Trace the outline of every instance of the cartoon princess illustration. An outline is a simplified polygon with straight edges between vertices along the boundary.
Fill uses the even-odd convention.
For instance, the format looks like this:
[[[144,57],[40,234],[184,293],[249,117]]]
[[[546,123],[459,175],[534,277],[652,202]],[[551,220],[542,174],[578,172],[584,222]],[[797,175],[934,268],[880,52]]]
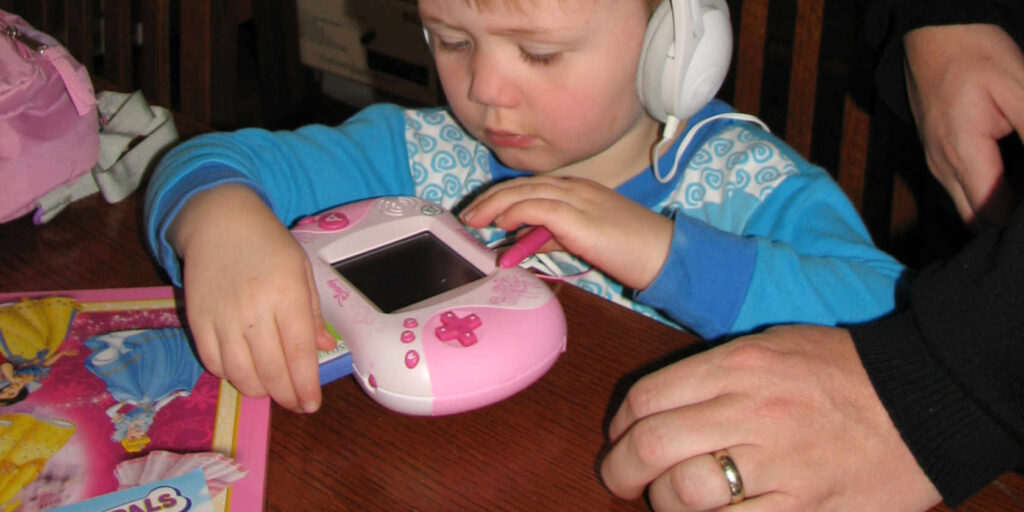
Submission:
[[[20,491],[41,476],[49,460],[55,456],[72,437],[77,427],[73,422],[58,418],[37,417],[29,414],[19,413],[0,414],[0,510],[17,510],[20,502],[16,498]]]
[[[25,399],[31,391],[38,389],[49,376],[51,365],[61,357],[77,355],[77,350],[60,350],[75,314],[82,307],[76,301],[63,297],[49,297],[40,299],[24,299],[19,302],[0,306],[0,355],[4,356],[0,367],[0,406],[7,406]]]
[[[72,356],[77,355],[78,351],[69,349],[58,352],[48,357],[45,351],[40,352],[37,358],[32,360],[26,360],[14,357],[0,364],[0,407],[12,405],[26,399],[29,393],[41,387],[41,382],[48,378],[50,373],[50,366],[58,359],[64,356]]]
[[[178,327],[165,329],[118,331],[91,338],[84,343],[92,352],[84,364],[89,371],[105,382],[107,390],[117,402],[106,411],[114,426],[113,440],[121,443],[128,453],[140,452],[150,441],[148,432],[158,411],[176,398],[189,395],[204,370],[193,353],[184,331]]]

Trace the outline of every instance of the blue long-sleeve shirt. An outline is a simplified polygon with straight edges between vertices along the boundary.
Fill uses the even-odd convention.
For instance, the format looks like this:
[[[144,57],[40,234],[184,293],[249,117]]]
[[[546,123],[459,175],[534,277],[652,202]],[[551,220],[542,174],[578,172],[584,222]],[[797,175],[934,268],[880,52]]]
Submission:
[[[552,253],[550,261],[576,285],[654,318],[693,330],[706,339],[718,339],[752,331],[771,324],[802,322],[830,325],[860,323],[893,311],[903,266],[874,246],[859,216],[839,187],[824,170],[808,163],[785,144],[756,125],[723,119],[705,124],[682,155],[679,171],[669,183],[661,183],[645,171],[618,187],[617,192],[674,220],[674,232],[668,259],[653,283],[643,291],[629,290],[597,270],[585,273],[586,264],[566,253]],[[172,150],[159,165],[146,195],[146,229],[152,250],[176,283],[181,283],[180,262],[164,233],[183,203],[195,192],[224,183],[242,183],[253,188],[284,223],[336,205],[380,195],[416,195],[455,210],[479,187],[525,173],[503,166],[484,145],[462,130],[450,112],[443,109],[406,110],[391,104],[371,106],[336,128],[314,124],[289,133],[253,129],[198,137]],[[716,100],[691,119],[688,130],[701,120],[732,109]],[[495,228],[474,231],[487,244],[508,236]],[[677,147],[671,148],[659,161],[660,170],[672,166]]]

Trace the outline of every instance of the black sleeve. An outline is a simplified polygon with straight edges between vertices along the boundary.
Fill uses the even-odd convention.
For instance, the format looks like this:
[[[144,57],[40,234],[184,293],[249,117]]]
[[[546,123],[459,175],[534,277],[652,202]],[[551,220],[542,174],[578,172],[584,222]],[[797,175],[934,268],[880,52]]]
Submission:
[[[913,124],[906,95],[903,67],[904,58],[903,37],[908,31],[925,26],[982,23],[999,25],[1024,48],[1024,0],[860,0],[861,24],[860,31],[862,44],[859,67],[872,73],[874,80],[874,94],[906,122]]]
[[[893,421],[918,462],[950,506],[958,504],[1004,472],[1024,469],[1024,205],[1019,205],[1008,227],[984,232],[950,261],[925,269],[914,282],[910,310],[870,324],[850,328],[857,350],[876,390]]]

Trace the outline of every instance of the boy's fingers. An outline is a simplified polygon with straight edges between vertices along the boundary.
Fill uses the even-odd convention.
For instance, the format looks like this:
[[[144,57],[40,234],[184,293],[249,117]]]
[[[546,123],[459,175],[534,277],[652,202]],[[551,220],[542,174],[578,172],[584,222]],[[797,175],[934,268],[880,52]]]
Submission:
[[[505,190],[522,186],[527,185],[543,183],[558,186],[565,181],[564,178],[555,177],[540,175],[516,178],[497,183],[488,187],[482,192],[468,205],[467,209],[471,209],[482,202],[488,200],[496,194]]]
[[[321,400],[321,389],[319,385],[319,373],[316,349],[314,339],[307,337],[298,340],[293,336],[284,335],[282,342],[284,360],[286,364],[287,380],[282,378],[282,386],[286,381],[296,404],[295,408],[307,413],[312,413],[319,409]]]
[[[286,376],[293,392],[298,408],[307,413],[315,412],[319,408],[321,397],[318,372],[316,322],[320,321],[318,317],[314,319],[310,310],[306,308],[297,307],[290,310],[284,310],[277,320],[277,326],[285,367]]]
[[[291,410],[300,410],[300,403],[297,397],[280,334],[277,322],[272,318],[259,319],[253,324],[246,325],[244,329],[247,346],[254,373],[260,384],[277,403]]]
[[[495,218],[500,216],[513,205],[526,200],[543,199],[560,199],[564,198],[565,180],[545,177],[532,177],[530,178],[521,178],[501,183],[490,188],[467,207],[459,217],[462,221],[473,226],[480,227],[490,224]]]
[[[323,319],[319,296],[314,279],[311,266],[307,264],[305,270],[310,303],[312,310],[316,341],[316,349],[326,351],[335,349],[336,343],[334,337],[328,332],[325,321]]]
[[[195,344],[195,349],[200,360],[207,371],[219,378],[224,378],[224,371],[222,365],[222,360],[219,347],[219,343],[214,330],[211,326],[205,325],[191,324],[189,328]]]
[[[219,334],[221,355],[223,362],[223,378],[229,381],[242,395],[263,397],[267,395],[267,391],[260,381],[255,369],[248,344],[240,332],[233,335]]]
[[[500,228],[507,230],[513,230],[524,225],[543,225],[547,228],[558,238],[558,229],[570,221],[577,212],[567,203],[562,200],[538,197],[511,203],[494,219],[494,223]]]

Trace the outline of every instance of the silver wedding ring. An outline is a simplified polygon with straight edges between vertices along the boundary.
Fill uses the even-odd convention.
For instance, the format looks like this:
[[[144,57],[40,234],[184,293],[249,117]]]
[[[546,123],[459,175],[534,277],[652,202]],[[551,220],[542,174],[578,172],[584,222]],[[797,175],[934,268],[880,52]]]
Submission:
[[[722,469],[728,485],[731,497],[730,503],[733,504],[743,501],[745,497],[743,481],[737,468],[728,451],[729,450],[722,449],[711,454]]]

